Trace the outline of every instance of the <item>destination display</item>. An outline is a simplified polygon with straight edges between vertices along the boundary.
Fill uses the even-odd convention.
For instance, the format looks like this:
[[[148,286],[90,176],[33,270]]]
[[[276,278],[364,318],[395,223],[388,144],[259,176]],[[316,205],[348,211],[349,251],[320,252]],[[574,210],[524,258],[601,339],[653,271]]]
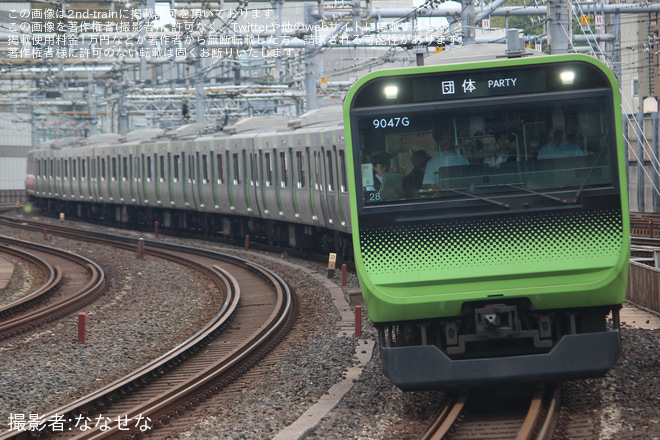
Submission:
[[[518,70],[461,72],[457,74],[444,75],[440,78],[434,77],[419,77],[412,85],[414,102],[433,101],[438,101],[446,99],[471,98],[508,95],[541,92],[547,91],[546,73],[544,70],[524,71]],[[437,86],[439,81],[441,87]]]
[[[589,63],[573,62],[555,64],[550,67],[526,66],[513,68],[481,69],[413,74],[374,79],[367,84],[357,93],[353,103],[353,109],[372,107],[483,98],[512,96],[539,93],[578,91],[609,87],[607,79]]]

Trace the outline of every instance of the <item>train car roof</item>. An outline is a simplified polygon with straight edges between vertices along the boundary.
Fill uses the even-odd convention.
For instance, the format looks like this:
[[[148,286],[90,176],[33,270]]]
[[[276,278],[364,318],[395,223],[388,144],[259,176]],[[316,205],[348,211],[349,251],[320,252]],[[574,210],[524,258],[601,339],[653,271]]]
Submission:
[[[64,148],[75,146],[79,145],[79,142],[81,138],[77,137],[65,137],[63,138],[55,139],[42,142],[38,145],[38,149],[51,149],[58,150]]]
[[[165,130],[157,128],[146,128],[132,131],[123,136],[118,139],[118,142],[123,143],[141,143],[158,139],[165,135]]]
[[[197,137],[202,134],[209,131],[210,128],[207,123],[190,123],[170,130],[165,133],[165,137],[172,140],[175,140],[193,137]]]
[[[87,147],[117,143],[121,137],[121,135],[116,133],[102,133],[83,138],[79,140],[79,145],[83,147]]]
[[[341,105],[334,105],[309,111],[296,118],[289,120],[288,127],[292,129],[297,129],[322,124],[336,124],[343,121],[343,109]]]
[[[225,126],[222,133],[231,135],[251,131],[257,131],[261,132],[266,131],[281,131],[287,129],[288,118],[283,116],[275,115],[263,115],[265,116],[260,116],[243,119],[233,124]]]

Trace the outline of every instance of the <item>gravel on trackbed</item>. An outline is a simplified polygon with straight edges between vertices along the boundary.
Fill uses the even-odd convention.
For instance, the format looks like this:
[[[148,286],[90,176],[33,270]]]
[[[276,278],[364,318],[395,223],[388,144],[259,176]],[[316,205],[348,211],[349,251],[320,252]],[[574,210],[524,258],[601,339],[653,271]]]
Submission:
[[[83,242],[53,237],[50,244],[89,257],[102,265],[109,274],[110,286],[101,304],[91,306],[84,311],[90,316],[86,346],[77,343],[77,315],[58,320],[56,325],[26,333],[17,339],[0,341],[0,431],[8,430],[10,417],[40,415],[85,394],[130,372],[194,333],[194,328],[209,319],[212,312],[206,304],[213,296],[213,286],[184,268],[150,258],[136,260],[134,253],[96,247]],[[355,338],[339,335],[336,323],[339,317],[326,290],[305,274],[272,261],[256,259],[258,263],[273,269],[290,284],[299,296],[301,313],[316,313],[315,327],[296,334],[295,326],[289,342],[291,356],[273,368],[267,379],[253,383],[236,398],[236,403],[213,414],[204,413],[190,429],[177,435],[179,439],[269,439],[297,418],[320,398],[329,387],[340,380],[345,369],[354,363]],[[588,409],[602,439],[660,439],[660,330],[644,330],[624,327],[622,331],[623,356],[605,378],[569,382],[567,389],[577,392],[589,389],[593,402]],[[375,439],[415,439],[437,408],[443,393],[434,391],[402,393],[382,376],[377,346],[375,354],[347,395],[307,438],[314,440]],[[0,305],[15,290],[29,284],[27,270],[19,266],[9,287],[0,293]],[[43,240],[42,234],[0,228],[0,234],[36,241]],[[287,260],[325,274],[325,266],[285,256]],[[239,250],[195,242],[197,246],[246,256]],[[363,337],[376,339],[375,331],[364,314]],[[356,277],[349,273],[346,290],[358,288]],[[162,240],[191,245],[191,240],[179,240],[160,236]],[[133,232],[122,231],[117,234],[139,236]]]

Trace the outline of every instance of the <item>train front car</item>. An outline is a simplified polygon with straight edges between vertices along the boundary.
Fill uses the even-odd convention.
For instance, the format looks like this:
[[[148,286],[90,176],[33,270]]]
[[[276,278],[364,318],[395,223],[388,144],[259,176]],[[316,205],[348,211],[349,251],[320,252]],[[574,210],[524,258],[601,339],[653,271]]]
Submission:
[[[618,310],[625,297],[629,249],[629,223],[618,89],[614,75],[597,60],[579,54],[378,71],[363,77],[348,93],[345,103],[346,140],[352,190],[351,209],[356,266],[369,316],[379,329],[383,370],[387,377],[403,391],[515,381],[532,381],[604,375],[619,356]],[[606,324],[610,312],[614,326]]]

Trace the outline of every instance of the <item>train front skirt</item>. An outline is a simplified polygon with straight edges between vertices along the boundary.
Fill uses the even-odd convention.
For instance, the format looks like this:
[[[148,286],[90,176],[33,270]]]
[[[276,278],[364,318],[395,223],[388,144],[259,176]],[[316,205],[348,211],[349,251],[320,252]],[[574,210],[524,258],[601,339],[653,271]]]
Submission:
[[[602,376],[613,366],[621,351],[619,330],[600,333],[589,333],[564,336],[549,353],[508,357],[453,360],[434,345],[382,348],[381,353],[383,369],[385,376],[403,391],[417,391],[421,390],[476,386],[496,383],[553,381],[570,378]]]

